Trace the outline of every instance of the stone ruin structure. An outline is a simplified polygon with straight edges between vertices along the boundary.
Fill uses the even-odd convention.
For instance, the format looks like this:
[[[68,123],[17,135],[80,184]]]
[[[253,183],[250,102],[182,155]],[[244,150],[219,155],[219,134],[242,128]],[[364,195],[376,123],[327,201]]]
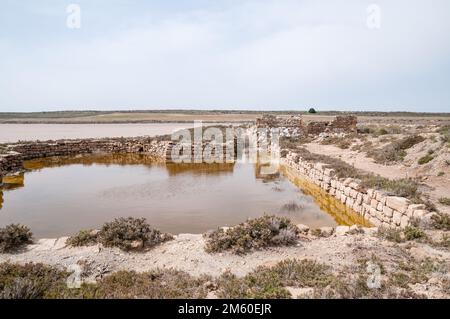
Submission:
[[[305,122],[301,116],[282,117],[266,114],[256,120],[256,128],[280,128],[282,132],[282,135],[288,136],[311,135],[315,136],[324,133],[355,133],[357,129],[357,116],[337,116],[331,121],[317,121]]]

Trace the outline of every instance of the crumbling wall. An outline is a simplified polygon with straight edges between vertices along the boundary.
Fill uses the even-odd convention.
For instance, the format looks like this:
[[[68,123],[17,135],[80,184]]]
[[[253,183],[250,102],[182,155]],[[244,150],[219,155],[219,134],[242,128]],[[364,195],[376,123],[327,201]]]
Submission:
[[[256,119],[256,126],[259,128],[272,128],[279,127],[296,128],[300,128],[304,126],[303,119],[299,116],[291,116],[287,118],[283,117],[277,117],[273,115],[269,114],[266,114],[261,117]]]
[[[266,114],[256,120],[256,124],[257,128],[275,128],[288,129],[289,133],[294,127],[300,134],[311,135],[318,135],[325,132],[334,133],[352,133],[356,132],[357,126],[357,116],[337,116],[331,121],[312,121],[308,123],[304,122],[301,116],[292,116],[288,118],[275,116],[270,114]]]
[[[63,156],[98,152],[111,153],[143,153],[150,154],[158,158],[164,159],[166,154],[166,150],[170,142],[166,141],[161,141],[148,137],[139,137],[135,138],[119,138],[87,139],[61,140],[54,141],[15,143],[6,145],[2,145],[2,151],[0,154],[0,183],[5,174],[23,169],[23,161],[36,158],[41,158],[53,156]]]

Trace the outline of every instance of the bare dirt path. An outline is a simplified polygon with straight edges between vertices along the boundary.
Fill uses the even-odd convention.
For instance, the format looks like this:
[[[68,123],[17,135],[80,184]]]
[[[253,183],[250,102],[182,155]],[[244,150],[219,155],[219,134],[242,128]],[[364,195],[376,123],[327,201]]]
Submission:
[[[340,159],[356,168],[379,175],[383,177],[395,179],[411,177],[415,177],[414,171],[402,165],[394,165],[388,166],[375,163],[373,159],[369,158],[364,154],[357,151],[353,151],[348,149],[342,149],[334,145],[324,145],[317,143],[310,143],[304,145],[307,150],[313,153],[329,156]]]

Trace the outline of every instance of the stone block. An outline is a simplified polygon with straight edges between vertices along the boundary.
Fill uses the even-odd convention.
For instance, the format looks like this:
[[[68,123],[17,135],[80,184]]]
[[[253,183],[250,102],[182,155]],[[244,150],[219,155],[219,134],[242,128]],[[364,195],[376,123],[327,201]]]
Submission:
[[[403,214],[404,213],[406,213],[406,211],[409,205],[410,205],[410,201],[407,199],[403,197],[388,196],[386,199],[386,205],[395,210]]]

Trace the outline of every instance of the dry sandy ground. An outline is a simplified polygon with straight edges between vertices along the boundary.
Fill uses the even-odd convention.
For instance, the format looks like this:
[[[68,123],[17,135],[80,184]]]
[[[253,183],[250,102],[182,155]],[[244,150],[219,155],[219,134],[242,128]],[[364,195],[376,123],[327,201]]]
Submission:
[[[35,244],[27,246],[24,250],[15,254],[0,254],[0,262],[12,262],[16,263],[39,262],[73,270],[72,265],[79,264],[88,265],[90,274],[87,280],[94,280],[115,271],[125,270],[141,272],[161,268],[172,268],[185,271],[194,276],[206,274],[216,277],[227,271],[243,276],[260,265],[271,266],[282,260],[289,259],[311,259],[330,265],[336,274],[348,273],[349,269],[360,261],[376,257],[386,270],[397,269],[400,263],[408,263],[412,260],[420,261],[430,258],[446,265],[450,265],[450,250],[438,250],[430,246],[412,242],[405,244],[397,244],[383,240],[375,236],[376,229],[364,229],[363,234],[335,234],[327,238],[318,238],[310,235],[304,236],[297,246],[273,248],[261,251],[257,251],[244,255],[235,255],[229,252],[212,254],[205,252],[204,248],[205,244],[202,235],[188,234],[179,234],[174,240],[164,243],[145,252],[124,252],[117,248],[105,248],[100,245],[73,248],[65,246],[66,237],[55,239],[41,239]],[[414,285],[414,291],[418,293],[424,293],[430,298],[449,298],[441,293],[440,284],[447,273],[430,276],[429,282]]]

